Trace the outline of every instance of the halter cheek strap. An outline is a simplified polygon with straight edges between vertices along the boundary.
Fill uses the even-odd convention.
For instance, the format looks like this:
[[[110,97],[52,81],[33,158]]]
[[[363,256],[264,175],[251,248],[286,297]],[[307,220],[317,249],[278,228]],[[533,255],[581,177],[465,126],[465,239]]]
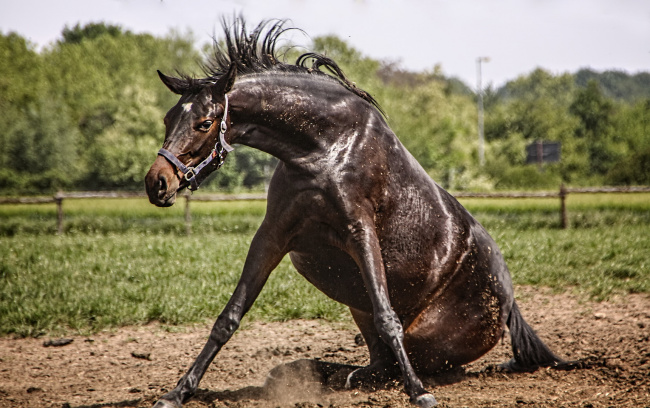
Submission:
[[[227,124],[226,122],[229,105],[228,95],[224,94],[225,99],[224,114],[222,118],[220,125],[219,142],[226,152],[230,152],[234,150],[234,147],[233,147],[225,141],[225,133],[227,129]]]
[[[215,167],[212,171],[218,170],[223,164],[228,153],[235,149],[225,141],[225,134],[227,130],[227,123],[226,123],[228,111],[228,96],[225,94],[225,102],[224,113],[220,125],[219,138],[211,152],[206,159],[194,167],[188,167],[183,163],[171,152],[163,148],[158,151],[158,155],[162,156],[183,173],[183,178],[191,184],[187,188],[192,191],[198,190],[200,184],[207,176],[198,177],[200,172],[207,166],[217,159]]]

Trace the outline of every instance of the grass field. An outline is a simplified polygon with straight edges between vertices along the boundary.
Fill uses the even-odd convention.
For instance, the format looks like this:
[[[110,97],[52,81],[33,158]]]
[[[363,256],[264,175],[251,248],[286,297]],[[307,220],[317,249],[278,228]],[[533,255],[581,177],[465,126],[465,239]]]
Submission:
[[[70,331],[91,332],[109,327],[158,321],[171,325],[203,321],[216,318],[236,285],[250,241],[264,214],[265,203],[261,201],[204,203],[192,202],[193,234],[186,236],[182,205],[164,209],[157,208],[140,199],[110,200],[65,200],[66,235],[55,236],[56,212],[54,205],[0,205],[0,335],[13,334],[27,336]],[[500,245],[516,283],[547,286],[559,290],[571,290],[599,299],[632,292],[650,293],[650,264],[648,260],[650,244],[650,194],[606,195],[570,195],[568,202],[571,229],[559,230],[558,199],[467,199],[461,201],[486,227]],[[324,296],[297,274],[286,258],[273,274],[249,315],[249,319],[283,320],[297,318],[348,319],[347,309]]]

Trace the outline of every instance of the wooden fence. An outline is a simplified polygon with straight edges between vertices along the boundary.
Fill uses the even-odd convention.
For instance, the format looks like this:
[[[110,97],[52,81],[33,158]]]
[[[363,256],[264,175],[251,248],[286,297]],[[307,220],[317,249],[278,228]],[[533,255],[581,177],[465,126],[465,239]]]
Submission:
[[[560,202],[560,224],[562,229],[568,228],[568,219],[566,205],[566,197],[570,194],[590,194],[613,193],[637,193],[650,192],[650,186],[620,187],[581,188],[566,188],[563,184],[557,192],[545,192],[497,193],[481,193],[459,192],[452,194],[457,198],[513,198],[517,199],[534,198],[559,198]]]
[[[560,200],[560,224],[563,229],[568,227],[568,222],[566,204],[566,197],[570,194],[594,194],[617,193],[637,193],[650,192],[650,186],[626,187],[576,188],[568,188],[561,186],[557,192],[502,192],[482,193],[460,192],[451,193],[457,198],[513,198],[517,199],[538,198],[556,198]],[[63,201],[68,199],[109,198],[146,198],[145,193],[113,192],[59,192],[52,197],[0,197],[0,204],[32,204],[55,203],[57,208],[57,234],[64,234],[64,220]],[[193,195],[185,193],[181,195],[185,200],[185,222],[187,235],[191,234],[192,224],[190,202],[195,201],[207,202],[224,201],[259,200],[266,200],[266,194],[207,194]]]

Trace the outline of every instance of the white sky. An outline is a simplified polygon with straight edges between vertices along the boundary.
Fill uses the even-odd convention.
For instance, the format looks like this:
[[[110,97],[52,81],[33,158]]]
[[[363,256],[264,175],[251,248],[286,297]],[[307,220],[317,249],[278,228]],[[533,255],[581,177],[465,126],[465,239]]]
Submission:
[[[458,77],[474,89],[476,85],[476,59],[480,56],[490,56],[490,62],[482,64],[483,83],[498,86],[540,66],[554,73],[574,72],[585,66],[596,70],[617,69],[633,73],[650,70],[650,0],[68,0],[0,0],[0,32],[14,31],[43,47],[59,38],[63,27],[101,21],[119,25],[131,31],[165,35],[173,28],[183,32],[191,30],[199,42],[210,42],[213,33],[221,33],[220,17],[242,13],[252,28],[262,19],[282,18],[291,20],[293,26],[303,29],[311,37],[333,33],[345,40],[364,54],[376,59],[399,62],[402,68],[419,71],[432,69],[438,63],[446,75]],[[294,37],[301,45],[309,46],[309,37]]]

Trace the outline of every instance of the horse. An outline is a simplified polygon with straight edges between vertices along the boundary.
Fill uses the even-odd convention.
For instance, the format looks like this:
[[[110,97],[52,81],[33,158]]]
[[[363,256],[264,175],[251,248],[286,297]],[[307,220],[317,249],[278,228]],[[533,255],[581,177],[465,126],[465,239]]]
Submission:
[[[159,399],[154,407],[179,407],[193,395],[208,366],[237,329],[243,316],[251,307],[271,273],[287,253],[297,272],[330,298],[347,306],[368,347],[370,363],[349,373],[345,386],[355,387],[399,373],[411,402],[421,408],[437,405],[435,397],[425,389],[418,375],[443,372],[475,360],[493,348],[509,328],[514,357],[503,366],[512,371],[531,371],[541,367],[562,365],[564,361],[555,355],[525,322],[514,298],[511,276],[498,246],[477,220],[451,195],[431,179],[390,128],[377,100],[350,81],[333,59],[312,52],[301,55],[293,65],[277,58],[276,42],[288,29],[283,21],[264,21],[249,31],[241,17],[230,26],[223,20],[225,42],[216,44],[213,59],[204,65],[206,78],[159,75],[163,83],[180,98],[164,117],[166,129],[164,143],[144,180],[150,202],[160,207],[173,206],[178,192],[185,188],[193,190],[225,161],[234,144],[250,146],[275,156],[279,161],[269,184],[266,215],[252,240],[238,285],[213,326],[204,348],[174,389]]]

